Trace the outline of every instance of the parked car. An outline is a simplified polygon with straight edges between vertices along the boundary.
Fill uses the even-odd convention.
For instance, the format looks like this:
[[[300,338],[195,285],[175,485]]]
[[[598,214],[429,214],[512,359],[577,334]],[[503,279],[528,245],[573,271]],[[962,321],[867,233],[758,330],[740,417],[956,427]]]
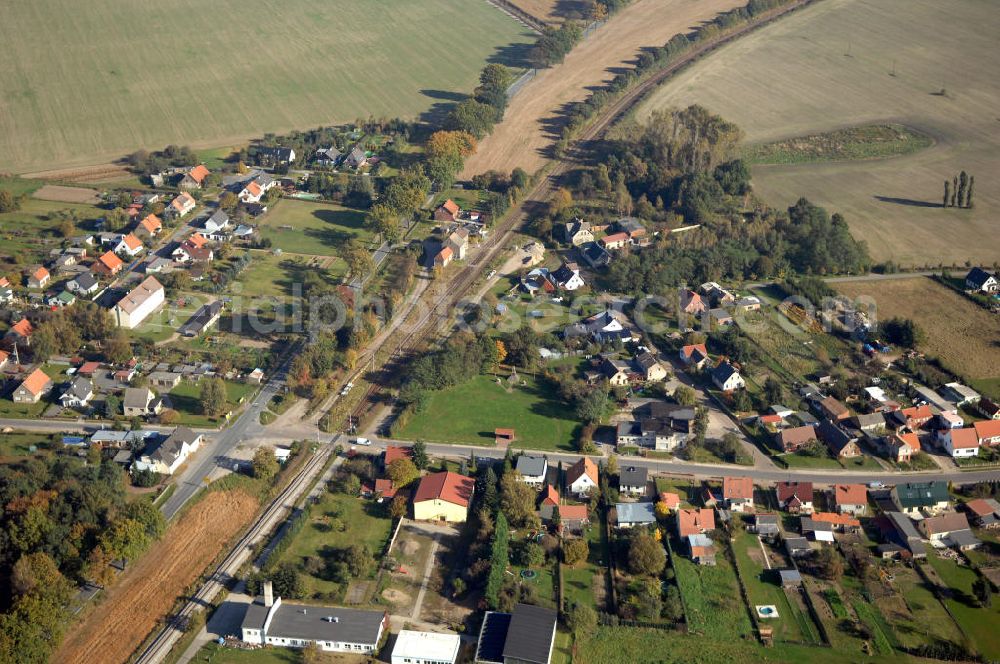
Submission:
[[[368,439],[363,437],[359,437],[355,439],[354,444],[364,446],[371,446],[372,442]]]

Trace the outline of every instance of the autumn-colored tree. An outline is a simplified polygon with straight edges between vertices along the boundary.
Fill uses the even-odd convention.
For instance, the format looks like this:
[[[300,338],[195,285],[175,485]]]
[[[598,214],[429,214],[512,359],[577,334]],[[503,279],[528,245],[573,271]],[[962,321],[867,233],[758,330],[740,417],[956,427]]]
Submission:
[[[472,134],[464,131],[437,131],[427,140],[426,152],[429,159],[463,159],[475,153],[478,143]]]
[[[567,209],[573,205],[573,200],[572,193],[567,189],[561,186],[555,193],[549,204],[549,212],[551,216],[555,216],[564,210]]]
[[[507,350],[503,340],[497,339],[495,342],[497,350],[496,357],[496,364],[499,365],[503,363],[507,356]]]
[[[403,488],[409,485],[418,479],[420,475],[419,471],[413,461],[408,458],[395,459],[390,463],[387,469],[387,474],[397,489]]]
[[[399,519],[406,516],[408,508],[408,503],[406,497],[401,494],[397,494],[393,499],[390,506],[390,514],[393,519]]]

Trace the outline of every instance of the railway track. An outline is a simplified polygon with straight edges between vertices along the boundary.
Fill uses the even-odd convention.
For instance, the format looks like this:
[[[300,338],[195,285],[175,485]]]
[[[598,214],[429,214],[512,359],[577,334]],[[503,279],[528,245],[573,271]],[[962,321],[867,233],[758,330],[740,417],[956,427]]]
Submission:
[[[454,306],[462,300],[483,270],[507,244],[514,232],[523,226],[528,219],[527,205],[539,205],[548,201],[559,187],[562,179],[569,169],[579,164],[588,151],[587,145],[604,134],[612,126],[626,115],[631,108],[662,82],[707,54],[770,22],[817,0],[800,0],[776,10],[760,20],[742,27],[716,40],[697,47],[628,91],[610,105],[575,139],[571,153],[566,157],[554,162],[549,170],[525,196],[522,202],[507,214],[474,259],[452,278],[446,293],[437,298],[411,331],[400,343],[387,362],[413,351],[422,340],[432,337],[439,326],[451,319]],[[358,423],[383,388],[374,382],[348,418]],[[374,349],[367,357],[369,361],[380,349]]]
[[[306,491],[333,452],[333,445],[328,445],[311,458],[271,503],[218,565],[197,591],[184,604],[180,611],[171,616],[159,632],[133,660],[134,664],[153,664],[161,661],[170,651],[183,632],[183,627],[195,611],[211,602],[216,595],[237,572],[251,554],[253,545],[270,531],[283,516],[286,510],[292,508]]]

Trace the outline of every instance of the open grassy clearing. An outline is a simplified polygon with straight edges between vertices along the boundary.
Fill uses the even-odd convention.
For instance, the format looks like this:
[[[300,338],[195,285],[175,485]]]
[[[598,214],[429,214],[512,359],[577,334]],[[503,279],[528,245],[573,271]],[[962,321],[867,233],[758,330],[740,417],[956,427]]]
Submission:
[[[44,0],[8,7],[0,32],[8,65],[0,75],[0,86],[5,92],[0,119],[0,169],[22,171],[52,165],[78,165],[111,159],[140,147],[159,148],[169,143],[208,147],[234,144],[241,138],[374,116],[414,118],[476,85],[479,70],[490,59],[518,65],[532,36],[525,28],[486,2],[459,0],[386,0],[375,2],[289,0],[278,7],[262,0],[223,0],[206,5],[187,0],[156,4],[111,0],[88,2],[85,9],[70,0]]]
[[[244,298],[244,304],[253,304],[252,299],[260,297],[287,298],[301,294],[301,290],[295,290],[295,284],[302,284],[305,272],[320,272],[332,283],[337,283],[346,270],[346,265],[342,259],[288,254],[276,255],[270,252],[254,251],[251,263],[240,275],[237,282],[240,286],[233,291]]]
[[[380,554],[390,535],[391,522],[381,506],[346,494],[325,492],[312,508],[310,520],[296,535],[277,563],[289,561],[299,565],[309,558],[325,558],[331,549],[340,549],[355,544],[367,545],[375,557]],[[339,594],[344,590],[339,583],[308,574],[302,576],[306,597],[329,593]],[[331,525],[336,521],[343,526],[343,530],[338,530]],[[372,575],[376,566],[372,565]]]
[[[876,303],[878,318],[884,320],[894,317],[911,318],[923,331],[926,338],[919,349],[940,359],[945,366],[973,380],[996,379],[1000,376],[1000,350],[993,341],[1000,338],[1000,319],[946,287],[928,278],[916,277],[912,279],[839,283],[835,285],[839,292],[851,298],[869,298]]]
[[[255,650],[246,650],[223,647],[214,642],[210,642],[201,648],[191,661],[198,662],[210,662],[214,664],[298,664],[301,660],[301,655],[298,650],[289,648],[273,647]]]
[[[261,237],[272,241],[273,248],[296,254],[335,256],[339,254],[344,244],[354,237],[366,241],[373,236],[363,227],[365,213],[332,204],[309,202],[289,199],[280,201],[273,205],[269,213],[261,218],[259,229]]]
[[[600,586],[602,595],[607,582],[607,570],[606,565],[609,558],[607,536],[602,524],[599,520],[589,526],[583,535],[588,541],[589,553],[586,561],[576,566],[563,565],[564,600],[567,609],[576,604],[590,606],[599,611],[605,607],[596,605],[595,586]]]
[[[512,427],[516,429],[515,448],[550,450],[572,450],[575,431],[579,424],[568,407],[555,395],[550,387],[528,376],[521,376],[524,383],[507,390],[506,383],[499,385],[495,376],[481,375],[459,386],[429,393],[428,406],[423,412],[415,413],[399,434],[401,438],[480,445],[493,445],[495,428]]]
[[[637,0],[614,15],[610,21],[573,49],[561,65],[542,70],[511,99],[503,120],[480,145],[478,152],[467,160],[461,177],[466,178],[492,169],[508,172],[518,166],[532,173],[544,165],[550,148],[557,138],[563,123],[561,112],[568,103],[585,99],[593,88],[610,80],[620,67],[631,64],[643,46],[661,46],[676,34],[686,32],[713,18],[719,13],[745,4],[744,0]]]
[[[202,414],[200,402],[200,386],[194,382],[183,380],[174,388],[169,393],[168,397],[174,409],[178,411],[180,418],[178,423],[190,426],[218,426],[224,422],[224,417],[215,418]],[[235,412],[240,406],[241,401],[255,390],[257,386],[231,381],[225,381],[227,392],[227,412]]]
[[[898,567],[890,571],[895,577],[893,585],[906,604],[884,602],[881,608],[895,627],[901,641],[905,646],[916,647],[928,643],[929,639],[948,641],[957,644],[962,644],[962,637],[955,624],[931,590],[913,569]]]
[[[832,211],[842,212],[857,237],[867,239],[874,258],[910,264],[994,261],[1000,247],[1000,238],[991,230],[1000,204],[1000,189],[982,184],[994,180],[1000,171],[1000,132],[996,131],[996,107],[1000,97],[1000,59],[996,58],[996,35],[1000,30],[1000,14],[990,2],[964,0],[942,3],[926,0],[828,0],[790,16],[720,49],[665,85],[644,104],[639,115],[647,117],[651,109],[700,103],[741,126],[753,144],[878,123],[902,123],[934,138],[935,146],[906,156],[862,164],[839,161],[754,167],[754,187],[767,203],[778,206],[790,205],[802,195]],[[974,210],[940,209],[944,182],[964,168],[978,179]]]
[[[0,457],[24,456],[32,453],[31,447],[35,446],[36,450],[51,444],[52,440],[47,434],[36,432],[12,432],[14,433],[0,434]]]

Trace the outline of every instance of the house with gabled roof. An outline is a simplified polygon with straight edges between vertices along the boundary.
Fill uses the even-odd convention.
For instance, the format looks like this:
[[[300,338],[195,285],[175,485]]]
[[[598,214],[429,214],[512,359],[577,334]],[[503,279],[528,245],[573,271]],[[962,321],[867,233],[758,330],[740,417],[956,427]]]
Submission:
[[[526,604],[516,604],[512,613],[487,611],[479,635],[474,661],[478,664],[549,664],[555,639],[558,614],[555,610]]]
[[[313,163],[318,166],[328,168],[335,167],[343,155],[335,146],[331,145],[330,147],[322,147],[316,150],[313,159]]]
[[[115,305],[113,312],[117,325],[129,329],[133,329],[141,324],[145,319],[165,302],[165,289],[155,277],[150,276],[133,289]]]
[[[178,182],[177,187],[182,190],[188,191],[202,188],[210,172],[206,166],[201,164],[193,167],[184,173]]]
[[[113,276],[118,274],[124,266],[124,262],[112,251],[108,251],[99,257],[92,267],[93,271],[106,276]]]
[[[594,235],[592,231],[590,222],[577,218],[569,222],[562,224],[558,227],[562,240],[567,243],[573,246],[580,246],[594,241]]]
[[[197,433],[187,427],[177,427],[171,434],[164,439],[162,437],[150,438],[145,449],[135,460],[133,466],[134,470],[147,470],[162,474],[173,474],[201,444],[204,439],[203,434]]]
[[[451,263],[454,257],[454,250],[449,246],[443,246],[433,259],[433,266],[438,269],[444,269]]]
[[[626,466],[619,470],[619,492],[624,494],[639,495],[645,494],[648,482],[648,470],[646,467]]]
[[[130,257],[134,257],[143,251],[143,243],[132,233],[127,233],[113,249],[114,253],[121,255],[126,255]]]
[[[865,514],[867,510],[867,490],[865,486],[861,484],[835,484],[833,491],[834,504],[837,512],[850,514],[854,516],[860,516]]]
[[[959,428],[951,429],[945,432],[942,440],[944,448],[953,458],[964,458],[978,456],[980,445],[979,438],[974,428],[968,428]]]
[[[459,220],[461,212],[461,207],[451,199],[448,199],[435,209],[433,217],[435,221],[454,222]]]
[[[356,169],[360,169],[368,163],[368,157],[365,151],[361,147],[356,145],[350,150],[344,158],[342,164],[347,168]]]
[[[996,276],[979,267],[973,267],[967,275],[965,281],[968,290],[986,293],[997,293],[1000,289],[1000,283]]]
[[[994,446],[1000,444],[1000,420],[995,419],[993,420],[976,421],[973,426],[981,446]]]
[[[154,237],[162,231],[162,221],[154,214],[149,214],[140,221],[136,229],[143,232],[150,237]]]
[[[14,391],[12,395],[12,401],[15,403],[36,403],[44,396],[50,392],[53,386],[53,382],[49,376],[38,367],[30,373]]]
[[[520,475],[521,480],[525,483],[536,488],[541,486],[545,483],[548,470],[548,465],[547,458],[543,456],[529,455],[525,454],[518,457],[515,469]]]
[[[754,508],[753,501],[753,480],[749,477],[731,477],[727,476],[723,478],[723,500],[726,508],[735,512],[746,513],[753,512]]]
[[[802,513],[808,514],[813,512],[813,482],[779,482],[776,486],[776,491],[779,508],[793,514]]]
[[[822,415],[832,421],[839,421],[849,418],[851,414],[849,408],[833,396],[828,396],[818,402],[818,407]]]
[[[644,381],[648,383],[655,382],[659,382],[665,379],[667,375],[667,371],[664,367],[650,351],[644,351],[633,358],[633,363],[637,372],[639,373]]]
[[[597,242],[586,242],[579,247],[580,254],[587,263],[593,268],[600,268],[608,266],[612,260],[611,254]]]
[[[31,322],[26,318],[21,318],[18,322],[11,326],[4,338],[8,344],[16,344],[20,346],[30,346],[32,336],[34,332],[34,328]]]
[[[904,432],[900,433],[891,433],[886,438],[886,449],[890,458],[898,463],[909,463],[914,455],[921,450],[921,446],[918,435],[912,432]]]
[[[82,376],[78,376],[71,382],[67,388],[59,398],[61,405],[66,408],[84,408],[88,406],[90,401],[94,395],[94,387],[93,382],[89,378]]]
[[[469,506],[473,496],[475,479],[447,471],[431,474],[423,477],[414,496],[414,520],[443,520],[449,522],[464,522],[467,518]]]
[[[823,420],[816,429],[818,437],[828,448],[835,458],[853,458],[861,456],[862,452],[857,442],[857,437],[851,435],[846,430],[829,420]]]
[[[895,485],[891,491],[892,500],[901,512],[909,516],[918,516],[923,512],[931,514],[939,512],[947,508],[950,503],[950,496],[945,482],[936,481],[928,482],[911,482]]]
[[[618,528],[631,528],[635,526],[643,526],[655,524],[656,520],[655,512],[653,503],[647,502],[640,502],[638,503],[617,503],[615,506],[615,523]]]
[[[29,273],[27,277],[27,287],[33,289],[43,289],[50,282],[51,276],[48,270],[43,266],[38,266]]]
[[[66,284],[67,289],[72,292],[82,295],[91,295],[99,290],[99,282],[90,270],[78,274]]]
[[[680,304],[681,310],[685,313],[697,315],[703,313],[708,310],[708,306],[700,295],[694,291],[689,289],[681,290],[680,299]]]
[[[628,245],[630,240],[628,234],[622,232],[605,235],[598,240],[598,244],[607,251],[621,249]]]
[[[678,534],[682,539],[694,534],[704,534],[716,529],[714,511],[709,508],[695,508],[693,509],[678,509],[676,519]]]
[[[197,207],[197,201],[187,192],[181,192],[178,196],[173,199],[167,209],[168,214],[176,218],[180,218],[186,215],[192,211]]]
[[[744,389],[746,384],[738,369],[727,361],[721,363],[711,372],[711,377],[714,384],[723,392],[732,392],[740,389]]]
[[[984,397],[979,400],[976,406],[977,409],[982,416],[988,419],[995,420],[1000,420],[1000,405],[991,399]]]
[[[540,506],[556,506],[560,504],[560,497],[557,489],[550,484],[545,484],[541,494]]]
[[[566,486],[570,493],[578,497],[585,497],[598,486],[598,469],[596,464],[588,457],[583,457],[571,466],[566,473]]]
[[[682,346],[679,355],[680,359],[686,366],[698,368],[702,368],[709,358],[708,352],[704,343],[692,344]]]

